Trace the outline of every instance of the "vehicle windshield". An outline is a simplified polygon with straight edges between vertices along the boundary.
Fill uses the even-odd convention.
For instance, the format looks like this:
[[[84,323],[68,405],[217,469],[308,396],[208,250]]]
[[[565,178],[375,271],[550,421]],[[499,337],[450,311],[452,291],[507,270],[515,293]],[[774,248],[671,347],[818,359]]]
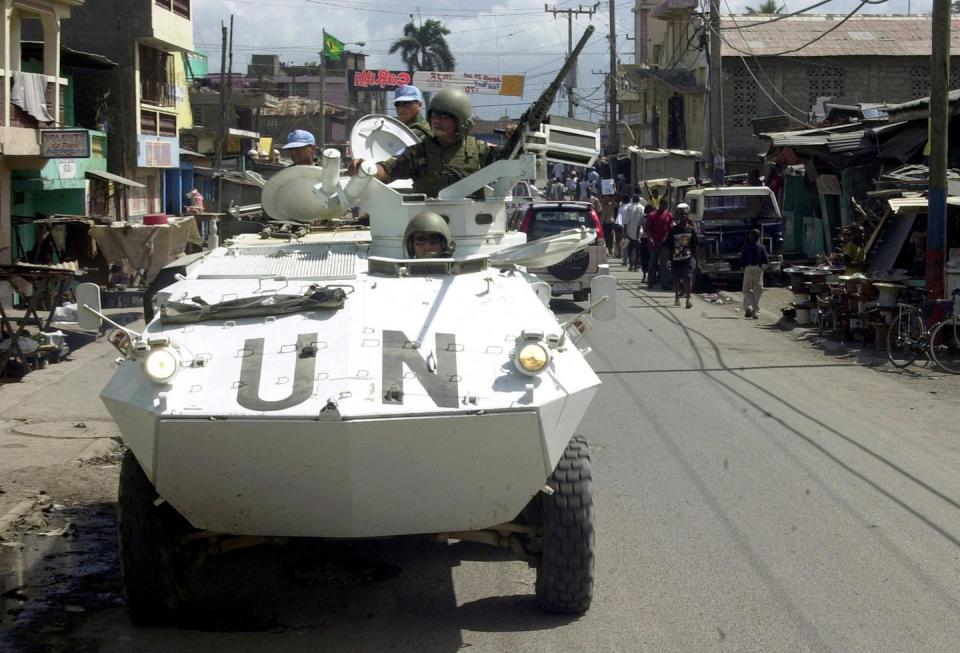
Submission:
[[[583,209],[576,210],[572,209],[567,210],[539,211],[534,214],[527,240],[533,240],[551,236],[566,230],[589,226],[587,212]]]
[[[718,195],[705,195],[703,199],[704,205],[703,220],[733,218],[777,218],[777,213],[770,195]]]

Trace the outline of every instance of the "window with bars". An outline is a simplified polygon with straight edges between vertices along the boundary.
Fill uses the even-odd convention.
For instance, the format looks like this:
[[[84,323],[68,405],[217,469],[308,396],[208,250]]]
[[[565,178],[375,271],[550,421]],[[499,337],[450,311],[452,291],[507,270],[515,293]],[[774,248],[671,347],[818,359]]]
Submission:
[[[175,78],[172,54],[144,45],[139,45],[139,58],[141,101],[158,106],[175,106],[176,102],[175,85]]]
[[[155,4],[176,14],[185,18],[190,18],[190,0],[155,0]]]
[[[756,85],[746,68],[740,67],[734,70],[732,76],[733,98],[733,113],[732,122],[734,127],[751,127],[753,118],[757,115],[757,90]]]
[[[930,94],[930,70],[929,66],[914,66],[911,70],[911,99],[927,98]],[[960,85],[960,73],[955,66],[951,65],[949,76],[949,89],[957,89]]]
[[[812,67],[807,70],[808,92],[808,101],[811,107],[815,105],[818,97],[842,97],[844,93],[844,71],[837,67]]]

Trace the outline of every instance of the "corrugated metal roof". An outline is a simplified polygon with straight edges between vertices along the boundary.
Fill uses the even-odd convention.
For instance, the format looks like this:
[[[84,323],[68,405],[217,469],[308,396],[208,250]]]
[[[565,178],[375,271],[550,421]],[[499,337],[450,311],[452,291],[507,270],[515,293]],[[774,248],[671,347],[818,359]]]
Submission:
[[[886,110],[891,120],[895,119],[900,121],[926,119],[929,115],[929,109],[930,97],[925,97],[900,104],[887,106]],[[960,89],[949,92],[948,97],[949,109],[951,116],[960,111]]]
[[[930,56],[932,50],[930,16],[854,16],[821,39],[795,52],[782,55],[799,57],[822,56],[856,56],[873,55],[896,56]],[[720,22],[724,37],[722,56],[738,56],[742,55],[769,56],[803,46],[838,24],[843,16],[806,15],[787,18],[773,23],[759,24],[772,19],[770,15],[723,17]],[[951,41],[951,52],[960,53],[960,18],[952,18]]]
[[[893,213],[898,214],[903,212],[914,213],[927,211],[928,205],[928,200],[926,197],[912,196],[892,198],[887,200],[888,205]],[[949,196],[947,199],[947,204],[956,207],[960,207],[960,197],[956,196]]]

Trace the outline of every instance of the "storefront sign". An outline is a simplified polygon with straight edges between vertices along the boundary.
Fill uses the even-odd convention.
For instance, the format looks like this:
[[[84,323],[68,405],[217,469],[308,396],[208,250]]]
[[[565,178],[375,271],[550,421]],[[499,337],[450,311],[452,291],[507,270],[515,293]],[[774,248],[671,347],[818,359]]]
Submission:
[[[482,73],[469,73],[426,71],[418,71],[413,74],[413,83],[423,91],[437,91],[443,88],[453,87],[462,89],[469,94],[488,94],[523,97],[524,75],[498,75]]]
[[[352,76],[348,76],[349,84],[350,88],[354,90],[381,90],[394,91],[400,86],[410,84],[412,79],[410,73],[405,71],[377,70],[354,70]]]
[[[45,158],[90,158],[90,150],[89,134],[87,130],[40,130],[41,146],[41,156]]]

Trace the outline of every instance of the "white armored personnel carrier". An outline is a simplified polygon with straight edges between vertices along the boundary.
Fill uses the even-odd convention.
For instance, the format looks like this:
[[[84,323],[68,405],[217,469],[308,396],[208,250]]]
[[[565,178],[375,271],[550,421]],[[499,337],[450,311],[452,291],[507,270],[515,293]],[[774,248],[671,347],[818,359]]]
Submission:
[[[170,283],[148,298],[153,315],[142,334],[128,331],[114,341],[124,354],[102,397],[129,447],[122,468],[119,492],[119,545],[124,596],[133,621],[142,624],[170,621],[185,602],[183,575],[196,556],[275,538],[363,538],[417,534],[484,542],[510,549],[537,568],[536,593],[543,610],[578,614],[590,606],[593,582],[593,516],[591,471],[587,442],[575,433],[600,383],[584,358],[583,336],[589,320],[613,317],[615,281],[610,275],[594,278],[591,306],[562,324],[549,309],[550,287],[524,272],[526,266],[552,265],[597,237],[584,229],[528,244],[523,233],[506,231],[505,199],[516,180],[536,174],[533,155],[498,162],[443,190],[437,199],[403,193],[374,179],[369,161],[355,178],[339,177],[339,153],[327,149],[321,167],[296,166],[275,176],[264,190],[264,207],[273,217],[309,221],[358,206],[370,215],[369,228],[330,219],[307,237],[283,241],[246,235],[215,249],[174,262],[163,273]],[[446,219],[457,247],[443,258],[412,259],[403,237],[408,222],[428,210]],[[102,319],[95,285],[78,290],[82,322],[92,329]],[[354,138],[374,141],[397,131],[390,120],[363,122]],[[484,199],[462,199],[480,192]]]

